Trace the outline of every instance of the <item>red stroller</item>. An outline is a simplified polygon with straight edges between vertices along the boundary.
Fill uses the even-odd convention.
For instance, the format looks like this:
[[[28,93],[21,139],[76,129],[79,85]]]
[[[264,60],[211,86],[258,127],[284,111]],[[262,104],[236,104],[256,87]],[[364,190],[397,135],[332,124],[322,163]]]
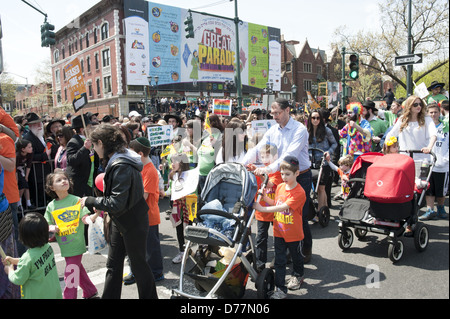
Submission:
[[[421,153],[421,151],[408,151],[411,156],[400,154],[385,155],[378,153],[367,153],[358,157],[352,167],[350,174],[350,194],[339,212],[340,217],[338,243],[342,251],[350,248],[353,242],[353,233],[351,229],[353,226],[356,238],[363,239],[369,231],[386,235],[389,244],[388,255],[392,262],[397,263],[401,258],[404,251],[404,245],[400,237],[413,237],[416,249],[420,252],[424,251],[428,246],[429,232],[426,226],[418,221],[418,212],[425,193],[423,191],[419,199],[415,186],[415,164],[412,157],[412,153]],[[431,177],[432,166],[427,177],[427,183]],[[412,232],[405,232],[408,226],[412,228]],[[432,156],[435,164],[436,159],[434,153]]]

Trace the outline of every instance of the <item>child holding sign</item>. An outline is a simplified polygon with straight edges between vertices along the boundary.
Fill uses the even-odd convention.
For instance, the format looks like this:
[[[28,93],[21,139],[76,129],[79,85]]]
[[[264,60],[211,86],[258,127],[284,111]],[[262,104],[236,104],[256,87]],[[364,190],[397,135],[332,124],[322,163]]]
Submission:
[[[84,232],[86,222],[86,218],[90,218],[94,223],[99,213],[89,216],[89,210],[86,208],[81,209],[80,202],[80,198],[69,193],[72,187],[72,184],[66,172],[56,168],[55,172],[48,175],[46,181],[46,191],[54,200],[48,204],[45,214],[45,218],[49,225],[49,232],[56,232],[56,239],[61,250],[61,255],[66,259],[66,266],[64,275],[65,287],[63,293],[63,299],[76,299],[78,285],[83,289],[83,298],[93,298],[97,297],[97,290],[95,286],[89,278],[81,262],[82,256],[86,251]]]

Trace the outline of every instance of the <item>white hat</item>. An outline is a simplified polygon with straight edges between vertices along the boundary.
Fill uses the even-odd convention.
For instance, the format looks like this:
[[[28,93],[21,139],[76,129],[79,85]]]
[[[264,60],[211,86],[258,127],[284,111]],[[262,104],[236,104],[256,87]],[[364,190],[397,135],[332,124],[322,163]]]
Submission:
[[[129,118],[135,117],[139,117],[142,115],[140,114],[136,111],[131,111],[129,114]]]

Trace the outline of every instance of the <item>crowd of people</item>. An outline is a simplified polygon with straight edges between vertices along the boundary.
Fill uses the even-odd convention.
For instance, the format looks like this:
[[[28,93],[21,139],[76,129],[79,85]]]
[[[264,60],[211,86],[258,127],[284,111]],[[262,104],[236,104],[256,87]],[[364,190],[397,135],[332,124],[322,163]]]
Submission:
[[[297,111],[288,100],[277,98],[268,110],[254,110],[248,114],[237,114],[224,118],[211,113],[208,104],[200,105],[198,110],[180,110],[171,113],[162,102],[160,112],[146,117],[135,111],[120,119],[108,115],[99,120],[99,114],[85,113],[68,120],[56,119],[46,121],[37,114],[29,113],[14,120],[2,110],[0,114],[0,194],[0,237],[4,269],[0,270],[0,298],[76,298],[78,284],[83,292],[83,298],[100,298],[82,265],[82,256],[86,251],[88,225],[100,217],[104,219],[104,230],[109,246],[105,284],[102,298],[120,298],[122,283],[136,283],[140,298],[158,298],[155,283],[164,279],[158,226],[161,222],[158,201],[178,187],[184,173],[198,168],[198,188],[189,195],[171,201],[171,209],[168,213],[179,245],[179,252],[171,261],[180,264],[184,250],[184,228],[195,220],[196,210],[201,208],[199,198],[209,172],[217,163],[238,162],[258,176],[269,175],[269,181],[260,203],[253,205],[257,213],[256,255],[259,268],[267,264],[268,229],[273,226],[275,257],[275,289],[272,298],[285,298],[289,290],[299,289],[304,279],[304,264],[311,261],[313,238],[307,220],[312,182],[312,168],[324,167],[317,191],[319,207],[330,205],[331,184],[341,179],[341,191],[336,198],[345,199],[348,194],[348,175],[355,157],[367,152],[397,153],[402,150],[420,150],[425,154],[433,152],[437,157],[426,198],[427,210],[419,219],[448,218],[444,208],[445,196],[448,190],[449,152],[448,98],[433,91],[436,86],[441,89],[442,83],[433,83],[429,90],[433,92],[427,101],[415,96],[391,101],[388,109],[378,109],[372,100],[349,103],[344,110],[338,108]],[[173,139],[169,145],[153,147],[147,127],[172,125]],[[66,261],[64,276],[65,286],[61,292],[53,251],[47,241],[56,240]],[[272,125],[264,134],[252,128],[255,120],[270,120]],[[287,249],[294,263],[292,277],[286,282]],[[123,279],[124,260],[128,256],[132,273]],[[63,231],[60,221],[76,223]],[[95,180],[102,174],[101,188]],[[73,268],[78,276],[74,287]]]

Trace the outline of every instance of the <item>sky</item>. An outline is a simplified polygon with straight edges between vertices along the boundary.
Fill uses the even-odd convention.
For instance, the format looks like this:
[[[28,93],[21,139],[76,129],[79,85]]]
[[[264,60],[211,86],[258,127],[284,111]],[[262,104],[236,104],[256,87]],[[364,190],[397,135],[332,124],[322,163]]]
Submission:
[[[311,47],[329,51],[334,31],[341,26],[346,26],[348,30],[379,30],[379,13],[378,4],[380,0],[318,0],[314,1],[306,0],[238,0],[238,17],[244,21],[279,28],[286,40],[308,41]],[[43,48],[40,44],[40,27],[46,17],[32,8],[21,0],[0,0],[0,13],[3,35],[2,42],[4,70],[9,72],[16,82],[34,84],[36,69],[42,62],[50,56],[50,48]],[[100,1],[100,0],[25,0],[48,15],[47,21],[55,26],[56,32]],[[235,13],[235,1],[225,0],[157,0],[153,2],[234,18]],[[348,13],[353,12],[352,18]]]

